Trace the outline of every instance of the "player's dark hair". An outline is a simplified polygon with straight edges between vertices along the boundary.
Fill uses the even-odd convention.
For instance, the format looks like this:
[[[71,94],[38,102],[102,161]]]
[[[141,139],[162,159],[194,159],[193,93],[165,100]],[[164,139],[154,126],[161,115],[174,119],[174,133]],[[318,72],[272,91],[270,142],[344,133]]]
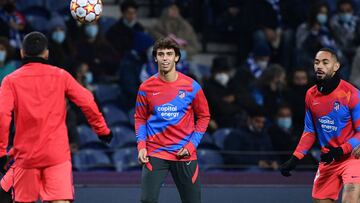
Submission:
[[[335,50],[332,49],[327,47],[322,47],[324,48],[321,48],[318,52],[322,51],[330,53],[333,58],[337,61],[339,61],[339,59]]]
[[[22,45],[23,46],[22,48],[25,56],[32,57],[38,56],[42,54],[44,50],[46,50],[48,47],[48,41],[45,35],[39,32],[35,31],[28,34],[24,37]]]
[[[120,9],[123,14],[128,8],[133,8],[137,10],[138,8],[138,4],[133,0],[128,0],[124,1],[124,2],[120,4]]]
[[[166,38],[161,38],[156,41],[153,47],[152,55],[155,59],[156,58],[157,50],[160,49],[173,49],[175,51],[175,55],[180,57],[179,58],[177,62],[176,60],[176,63],[180,61],[181,55],[180,50],[180,46],[172,39],[168,37],[164,37]]]
[[[248,106],[247,110],[246,111],[248,115],[250,118],[259,117],[264,117],[266,116],[264,108],[255,104]]]

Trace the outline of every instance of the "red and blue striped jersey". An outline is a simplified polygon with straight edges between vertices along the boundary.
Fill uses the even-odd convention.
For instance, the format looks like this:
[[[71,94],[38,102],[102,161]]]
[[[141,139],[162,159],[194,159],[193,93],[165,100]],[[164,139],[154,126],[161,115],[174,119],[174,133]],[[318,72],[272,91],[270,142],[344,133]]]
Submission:
[[[178,72],[178,77],[176,81],[172,82],[167,82],[160,79],[157,74],[142,83],[138,91],[135,114],[135,127],[138,145],[138,150],[146,147],[148,155],[167,160],[177,160],[176,153],[182,148],[187,148],[191,156],[180,160],[185,161],[197,159],[196,154],[196,148],[207,128],[210,119],[210,115],[206,98],[199,84],[189,77]]]
[[[360,144],[360,105],[359,90],[346,81],[341,80],[338,86],[334,91],[327,95],[325,95],[319,92],[316,86],[311,87],[307,92],[305,100],[306,104],[305,108],[306,112],[305,117],[304,131],[300,141],[294,153],[296,157],[301,158],[305,155],[314,143],[317,137],[323,152],[327,152],[324,149],[325,146],[342,147],[344,154],[350,154],[353,148],[354,148]]]

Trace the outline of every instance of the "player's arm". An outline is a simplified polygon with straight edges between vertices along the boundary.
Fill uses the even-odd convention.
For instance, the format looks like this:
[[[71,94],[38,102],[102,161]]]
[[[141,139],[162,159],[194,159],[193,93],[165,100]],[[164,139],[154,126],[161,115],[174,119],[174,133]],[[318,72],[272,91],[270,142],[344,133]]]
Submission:
[[[140,163],[144,163],[148,162],[148,160],[146,148],[146,138],[147,134],[146,125],[147,119],[149,115],[148,106],[148,104],[145,91],[142,90],[142,86],[140,86],[137,96],[135,108],[135,113],[134,117],[135,121],[135,129],[137,141],[137,146],[139,154],[138,153],[138,158]]]
[[[67,97],[82,110],[92,128],[95,132],[100,138],[100,139],[104,138],[104,141],[109,142],[107,138],[111,138],[112,135],[110,130],[108,127],[102,114],[99,110],[96,103],[95,104],[94,98],[91,92],[78,83],[70,74],[65,71],[63,71],[64,76],[65,80],[65,92]]]
[[[184,147],[185,150],[186,148],[189,154],[187,155],[190,155],[195,152],[196,149],[204,133],[205,133],[209,123],[210,119],[210,114],[208,106],[208,103],[203,91],[200,86],[200,85],[196,84],[197,87],[198,85],[198,90],[192,103],[192,107],[194,111],[195,115],[196,119],[197,118],[194,131],[191,136],[189,141]]]
[[[11,82],[9,78],[10,77],[5,77],[2,83],[0,90],[0,157],[2,157],[6,156],[7,152],[6,150],[8,145],[9,134],[10,124],[12,117],[12,113],[14,106],[14,96],[11,87]]]
[[[355,157],[358,158],[360,157],[360,97],[359,99],[360,94],[357,90],[352,96],[350,99],[350,105],[349,105],[351,113],[352,123],[353,121],[354,130],[356,131],[355,135],[346,142],[343,144],[341,146],[345,155],[352,152]]]

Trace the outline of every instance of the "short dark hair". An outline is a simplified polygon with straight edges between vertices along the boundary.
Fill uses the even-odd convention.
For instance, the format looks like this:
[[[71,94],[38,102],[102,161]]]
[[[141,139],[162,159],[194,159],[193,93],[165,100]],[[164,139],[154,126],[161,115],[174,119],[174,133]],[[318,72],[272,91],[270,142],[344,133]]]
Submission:
[[[34,56],[38,56],[45,51],[48,47],[48,41],[45,35],[40,32],[35,31],[26,35],[23,40],[22,47],[23,51],[25,56],[34,57]]]
[[[131,0],[125,0],[124,2],[120,4],[120,9],[123,14],[128,8],[133,8],[137,10],[138,9],[138,5],[135,1]]]
[[[248,115],[248,117],[252,118],[257,117],[266,117],[265,110],[263,107],[256,104],[253,104],[249,106],[248,107],[246,111]]]
[[[339,59],[335,50],[331,48],[327,47],[322,47],[324,48],[321,48],[318,52],[322,51],[330,53],[333,58],[337,61],[340,61],[337,59]]]
[[[174,49],[176,56],[179,56],[179,60],[176,62],[179,62],[181,57],[180,48],[180,46],[172,39],[168,37],[164,37],[166,38],[161,38],[156,41],[153,48],[152,54],[154,58],[156,58],[157,50],[160,49]]]

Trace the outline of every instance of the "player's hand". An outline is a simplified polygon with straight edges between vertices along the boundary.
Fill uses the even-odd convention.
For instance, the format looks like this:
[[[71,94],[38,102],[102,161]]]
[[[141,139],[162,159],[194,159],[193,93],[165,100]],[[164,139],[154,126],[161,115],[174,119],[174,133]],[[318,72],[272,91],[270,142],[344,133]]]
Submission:
[[[292,157],[287,161],[283,164],[281,165],[279,169],[282,175],[286,177],[292,176],[291,175],[290,171],[291,172],[294,168],[295,169],[297,164],[298,164],[299,159],[296,157],[292,155]]]
[[[0,173],[5,174],[6,171],[6,167],[8,162],[8,158],[5,154],[5,156],[0,157]]]
[[[186,158],[190,156],[190,155],[189,151],[185,148],[181,148],[177,154],[178,155],[176,155],[178,159]]]
[[[359,159],[360,157],[360,145],[357,146],[357,147],[353,149],[352,153],[352,157],[353,156],[357,159]]]
[[[142,148],[144,149],[140,149],[138,153],[138,159],[139,163],[144,164],[148,163],[149,161],[149,157],[147,156],[147,152],[146,148]]]
[[[100,140],[104,143],[109,144],[111,141],[113,137],[113,134],[111,130],[110,133],[108,135],[104,135],[98,136]]]
[[[334,161],[334,160],[336,161],[340,160],[344,153],[341,147],[335,147],[327,146],[329,147],[324,147],[330,150],[326,153],[321,154],[320,159],[321,157],[321,162],[325,162],[325,165],[327,165]]]

